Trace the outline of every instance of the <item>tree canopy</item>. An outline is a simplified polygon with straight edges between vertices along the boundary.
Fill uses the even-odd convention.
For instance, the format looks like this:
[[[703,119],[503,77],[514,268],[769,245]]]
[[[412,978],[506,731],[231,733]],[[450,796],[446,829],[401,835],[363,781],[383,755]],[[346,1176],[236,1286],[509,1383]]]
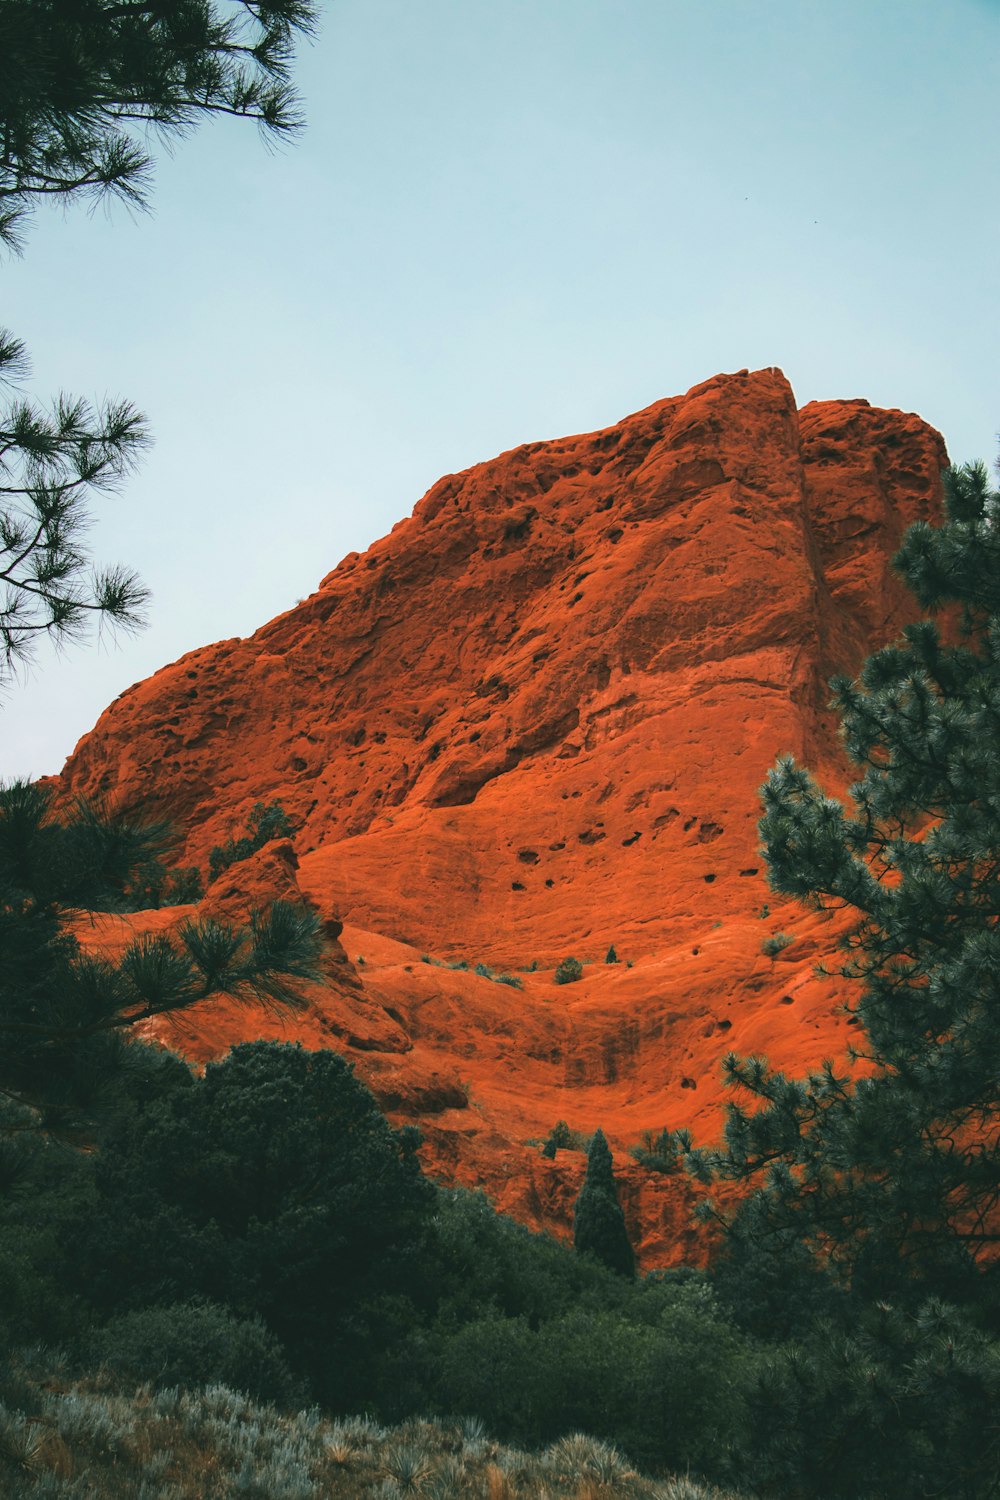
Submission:
[[[115,491],[135,467],[149,440],[144,417],[128,402],[105,402],[96,407],[83,400],[61,396],[48,409],[19,395],[0,411],[0,683],[31,656],[38,639],[46,637],[60,644],[80,638],[93,619],[131,633],[144,623],[148,592],[135,573],[120,566],[92,567],[86,550],[85,535],[89,520],[87,503],[93,493]],[[17,388],[28,374],[24,344],[0,329],[0,387]]]
[[[154,0],[6,0],[0,11],[0,239],[16,250],[22,243],[26,216],[38,200],[52,196],[96,199],[110,194],[137,208],[147,203],[150,171],[149,131],[166,140],[189,132],[206,116],[223,114],[253,119],[272,140],[294,131],[302,124],[298,102],[288,74],[296,38],[314,31],[318,6],[310,0]]]
[[[763,840],[773,888],[821,906],[855,910],[842,972],[855,986],[847,1007],[859,1021],[858,1065],[850,1077],[828,1064],[807,1080],[790,1080],[757,1059],[725,1061],[731,1082],[756,1104],[730,1109],[724,1154],[709,1165],[750,1181],[764,1177],[748,1210],[775,1233],[792,1232],[825,1254],[847,1284],[901,1297],[933,1291],[977,1301],[994,1281],[1000,1235],[1000,525],[1000,501],[982,465],[949,472],[943,525],[916,524],[907,534],[895,564],[923,606],[947,612],[905,628],[902,641],[870,656],[856,682],[840,677],[832,684],[846,750],[861,771],[846,805],[824,794],[807,771],[785,757],[773,769],[764,788]]]
[[[149,1305],[197,1295],[214,1299],[246,1317],[260,1315],[316,1383],[331,1395],[351,1379],[349,1350],[368,1336],[361,1305],[406,1290],[414,1276],[435,1196],[415,1157],[420,1135],[413,1128],[394,1131],[348,1063],[337,1054],[260,1042],[235,1047],[222,1062],[207,1066],[203,1080],[185,1076],[177,1087],[127,1110],[103,1136],[96,1181],[105,1211],[91,1218],[80,1240],[80,1271],[90,1295],[110,1311],[122,1311],[122,1289],[127,1286],[130,1305]]]
[[[147,205],[150,188],[150,137],[169,142],[193,130],[201,120],[222,114],[254,119],[271,142],[289,136],[302,122],[289,72],[295,41],[314,30],[318,7],[309,0],[6,0],[0,6],[0,245],[20,254],[30,214],[41,201],[116,198],[137,209]],[[115,490],[134,468],[149,440],[146,419],[128,400],[90,402],[62,394],[46,405],[22,394],[29,366],[24,344],[5,328],[0,331],[0,476],[0,685],[30,659],[40,638],[64,644],[82,636],[91,622],[130,632],[144,624],[148,593],[134,572],[119,565],[92,567],[84,540],[94,495]]]
[[[295,980],[316,977],[321,940],[319,919],[311,910],[277,902],[240,929],[212,921],[181,921],[173,933],[137,937],[116,960],[85,954],[64,924],[70,909],[119,910],[130,906],[129,882],[136,868],[162,848],[168,830],[120,812],[104,813],[84,803],[57,817],[47,788],[19,781],[0,790],[0,1092],[37,1111],[49,1127],[71,1130],[89,1119],[95,1105],[130,1060],[123,1041],[138,1023],[223,994],[246,1004],[299,1005]]]

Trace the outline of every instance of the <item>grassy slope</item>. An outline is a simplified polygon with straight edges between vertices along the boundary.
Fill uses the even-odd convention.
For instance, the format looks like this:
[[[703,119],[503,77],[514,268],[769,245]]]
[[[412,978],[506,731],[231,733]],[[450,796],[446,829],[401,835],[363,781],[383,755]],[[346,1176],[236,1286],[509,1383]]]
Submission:
[[[130,1396],[102,1389],[99,1380],[81,1384],[24,1378],[17,1406],[0,1407],[0,1490],[12,1500],[251,1500],[394,1500],[411,1495],[433,1500],[609,1500],[736,1500],[682,1476],[654,1482],[637,1474],[615,1448],[579,1434],[568,1435],[540,1454],[530,1454],[505,1447],[488,1438],[477,1418],[413,1422],[388,1430],[363,1417],[329,1420],[313,1409],[288,1416],[219,1385],[194,1392],[141,1389]]]

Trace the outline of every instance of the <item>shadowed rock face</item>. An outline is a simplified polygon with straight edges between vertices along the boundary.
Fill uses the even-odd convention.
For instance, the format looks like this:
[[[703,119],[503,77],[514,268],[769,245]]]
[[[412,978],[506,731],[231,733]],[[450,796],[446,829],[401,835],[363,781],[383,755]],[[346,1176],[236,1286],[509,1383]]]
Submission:
[[[834,987],[812,977],[812,966],[833,940],[830,924],[768,897],[756,838],[757,788],[777,753],[788,750],[842,782],[825,684],[897,632],[912,610],[888,563],[907,524],[937,514],[945,453],[941,437],[916,417],[858,401],[813,403],[798,412],[786,379],[774,369],[719,377],[597,433],[526,446],[438,482],[408,518],[362,556],[347,556],[308,600],[251,636],[198,650],[121,695],[77,748],[62,776],[69,791],[143,801],[189,829],[187,859],[203,860],[259,800],[279,798],[299,828],[297,886],[327,917],[343,920],[346,957],[288,1032],[346,1049],[394,1113],[422,1123],[431,1167],[450,1180],[483,1183],[504,1206],[535,1223],[562,1225],[584,1164],[569,1152],[550,1163],[523,1145],[560,1118],[626,1146],[644,1129],[687,1123],[710,1135],[718,1126],[718,1059],[727,1050],[763,1050],[788,1067],[805,1067],[845,1045]],[[631,1174],[625,1196],[647,1261],[685,1252],[684,1188]],[[183,1044],[200,1057],[256,1030],[253,1016],[217,1008]],[[515,970],[540,965],[519,990],[420,961],[421,954]],[[550,970],[569,953],[589,963],[580,984],[554,987]],[[759,946],[779,924],[796,940],[772,961]],[[600,963],[611,943],[633,969]]]

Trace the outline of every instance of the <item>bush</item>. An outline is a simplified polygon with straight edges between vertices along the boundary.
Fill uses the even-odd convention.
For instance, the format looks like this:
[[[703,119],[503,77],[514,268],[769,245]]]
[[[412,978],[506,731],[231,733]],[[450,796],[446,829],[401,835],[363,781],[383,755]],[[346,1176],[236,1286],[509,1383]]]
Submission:
[[[764,939],[761,945],[761,953],[773,959],[794,941],[793,935],[783,932],[779,932]]]
[[[238,1318],[229,1308],[210,1301],[196,1301],[139,1309],[115,1318],[89,1340],[88,1355],[130,1382],[144,1382],[158,1387],[224,1384],[264,1401],[287,1405],[298,1394],[281,1346],[258,1318]]]
[[[315,1393],[330,1400],[353,1399],[365,1360],[378,1351],[382,1331],[403,1316],[391,1299],[401,1302],[419,1275],[421,1249],[435,1197],[416,1160],[417,1131],[391,1129],[369,1092],[338,1054],[258,1041],[237,1047],[222,1062],[209,1064],[202,1079],[187,1078],[169,1094],[116,1119],[102,1140],[94,1167],[99,1201],[75,1229],[72,1269],[81,1291],[108,1314],[195,1299],[226,1304],[238,1318],[261,1317],[280,1340],[294,1369],[313,1380]]]
[[[554,979],[557,984],[565,984],[579,981],[583,976],[583,967],[579,960],[569,957],[561,961],[555,970]]]
[[[739,1456],[747,1478],[765,1493],[820,1495],[829,1500],[892,1500],[901,1495],[921,1500],[942,1496],[979,1500],[996,1493],[1000,1387],[1000,1344],[948,1305],[931,1298],[912,1316],[881,1302],[856,1315],[849,1333],[841,1334],[818,1321],[766,1364],[751,1398],[751,1421]]]
[[[270,841],[281,838],[290,838],[294,832],[294,826],[284,811],[280,800],[266,805],[262,802],[256,802],[247,818],[247,833],[242,837],[228,839],[224,845],[212,847],[209,856],[209,879],[214,880],[233,864],[248,858]]]
[[[673,1132],[665,1128],[658,1132],[648,1131],[643,1133],[639,1144],[631,1148],[629,1154],[641,1165],[660,1174],[670,1174],[679,1170],[681,1164],[679,1142]]]
[[[614,1443],[633,1463],[693,1470],[714,1478],[724,1478],[733,1446],[743,1435],[746,1402],[759,1364],[748,1343],[722,1318],[705,1284],[679,1285],[657,1284],[634,1289],[624,1306],[599,1308],[578,1306],[533,1327],[526,1318],[485,1317],[443,1336],[428,1382],[434,1399],[445,1412],[459,1403],[484,1414],[491,1429],[504,1441],[529,1446],[552,1442],[569,1432],[582,1430],[607,1443]]]
[[[196,903],[204,894],[200,873],[196,865],[168,870],[159,860],[150,860],[138,867],[127,888],[128,904],[138,910],[154,909]]]

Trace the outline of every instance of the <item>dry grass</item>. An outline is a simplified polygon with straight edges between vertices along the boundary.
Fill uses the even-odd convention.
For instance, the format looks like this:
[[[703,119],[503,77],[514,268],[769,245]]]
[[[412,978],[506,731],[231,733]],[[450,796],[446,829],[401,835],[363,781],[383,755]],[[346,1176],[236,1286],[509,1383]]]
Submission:
[[[128,1396],[102,1388],[99,1380],[75,1386],[51,1377],[31,1382],[24,1411],[0,1406],[0,1493],[8,1500],[197,1500],[389,1500],[645,1500],[736,1500],[688,1479],[649,1480],[634,1472],[616,1448],[581,1434],[569,1434],[540,1454],[529,1454],[494,1442],[477,1419],[410,1421],[390,1431],[362,1416],[330,1420],[315,1410],[288,1415],[258,1404],[241,1394],[218,1386],[194,1392],[139,1390]]]

